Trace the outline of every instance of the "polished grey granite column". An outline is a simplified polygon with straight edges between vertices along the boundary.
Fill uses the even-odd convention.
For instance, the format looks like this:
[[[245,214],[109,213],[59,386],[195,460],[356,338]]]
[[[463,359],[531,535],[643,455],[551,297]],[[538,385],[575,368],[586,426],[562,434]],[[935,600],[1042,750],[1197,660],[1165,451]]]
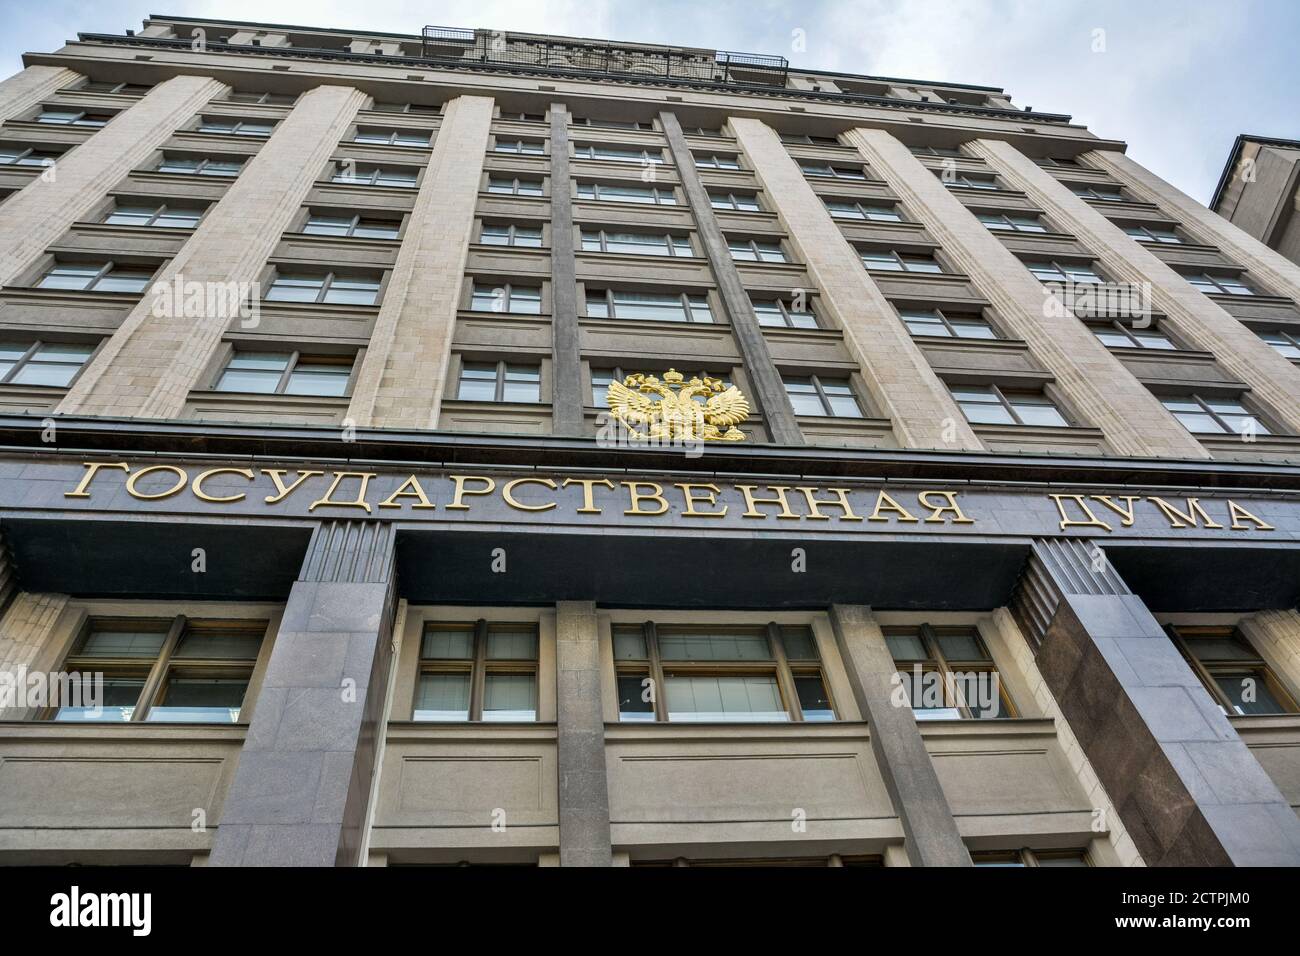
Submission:
[[[556,620],[557,725],[559,786],[560,866],[612,866],[611,832],[605,752],[604,721],[601,697],[599,639],[595,604],[588,602],[558,602]]]
[[[573,230],[572,191],[570,171],[568,114],[563,104],[552,104],[550,126],[551,182],[551,270],[553,351],[552,362],[552,434],[570,437],[581,436],[584,430],[584,399],[582,387],[580,342],[577,310],[576,265]]]
[[[357,866],[363,840],[391,661],[394,606],[393,532],[390,526],[375,522],[327,521],[314,531],[299,580],[292,586],[232,785],[223,806],[209,865],[242,866]]]
[[[1141,854],[1150,866],[1192,865],[1300,865],[1300,820],[1138,595],[1133,594],[1096,546],[1084,541],[1043,539],[1035,543],[1012,609],[1037,651],[1037,666]]]

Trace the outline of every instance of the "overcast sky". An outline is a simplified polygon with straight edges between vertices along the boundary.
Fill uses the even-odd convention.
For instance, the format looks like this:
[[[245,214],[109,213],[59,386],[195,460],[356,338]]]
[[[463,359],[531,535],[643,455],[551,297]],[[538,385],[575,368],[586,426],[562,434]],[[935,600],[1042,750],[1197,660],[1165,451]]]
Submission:
[[[387,0],[161,0],[1,0],[0,76],[20,70],[22,52],[55,50],[79,31],[115,33],[138,27],[149,12],[417,34],[424,24],[543,32],[785,55],[797,67],[1004,87],[1018,106],[1071,115],[1100,136],[1125,140],[1134,158],[1204,203],[1208,201],[1236,134],[1244,132],[1300,139],[1300,117],[1294,104],[1300,85],[1300,3],[1295,0],[823,0],[455,0],[422,4]],[[795,30],[807,39],[795,49]]]

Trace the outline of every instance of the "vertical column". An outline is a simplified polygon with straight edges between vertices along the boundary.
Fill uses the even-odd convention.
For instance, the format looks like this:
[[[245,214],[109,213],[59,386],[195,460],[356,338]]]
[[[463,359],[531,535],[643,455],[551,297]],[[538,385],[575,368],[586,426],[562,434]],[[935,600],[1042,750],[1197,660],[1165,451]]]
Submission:
[[[556,620],[556,650],[560,855],[560,866],[612,866],[610,819],[601,692],[599,641],[595,604],[590,602],[558,602]]]
[[[304,95],[177,254],[155,277],[155,287],[204,290],[208,302],[217,301],[211,290],[238,290],[226,297],[226,308],[207,308],[200,317],[188,314],[184,306],[188,294],[162,297],[147,295],[137,303],[57,407],[60,413],[167,418],[177,416],[246,297],[258,295],[255,282],[366,97],[358,90],[340,86],[320,86]]]
[[[1209,454],[1093,334],[1065,308],[1050,310],[1043,307],[1047,297],[1043,284],[900,142],[884,130],[854,129],[845,136],[888,183],[955,264],[989,300],[1008,329],[1028,344],[1031,351],[1055,376],[1058,386],[1089,421],[1103,430],[1107,442],[1121,455],[1208,458]]]
[[[876,406],[890,421],[901,447],[978,451],[982,444],[875,282],[771,127],[756,119],[732,117],[729,124],[817,288],[829,313],[843,333],[847,348],[858,365]]]
[[[156,86],[141,99],[56,162],[53,172],[35,179],[7,201],[0,217],[0,285],[10,284],[44,252],[46,248],[104,197],[105,193],[160,146],[194,113],[226,87],[216,80],[195,76],[177,76]]]
[[[18,587],[16,570],[4,536],[3,528],[0,526],[0,619],[9,605],[18,592]],[[4,633],[0,630],[0,640]],[[4,655],[0,654],[1,661]]]
[[[347,417],[358,426],[423,429],[437,428],[478,195],[492,118],[493,100],[482,96],[461,96],[448,103],[415,201],[364,360],[359,371]]]
[[[0,673],[11,675],[15,688],[24,670],[46,670],[56,665],[50,659],[52,649],[50,643],[54,635],[56,623],[67,607],[69,598],[63,594],[21,592],[14,595],[6,611],[0,607]],[[33,716],[35,708],[12,707],[0,707],[0,720],[23,720]]]
[[[553,103],[551,107],[550,134],[551,178],[551,274],[553,356],[552,367],[552,433],[573,438],[584,432],[584,406],[581,375],[581,351],[577,312],[576,263],[573,233],[572,192],[569,149],[569,117],[564,103]]]
[[[1065,229],[1076,235],[1116,280],[1129,283],[1149,283],[1154,307],[1169,318],[1196,347],[1213,352],[1218,362],[1245,383],[1292,432],[1300,432],[1300,370],[1210,298],[1201,293],[1145,246],[1125,234],[1120,228],[1008,143],[979,139],[972,147],[1017,188],[1023,191]],[[1300,277],[1300,267],[1292,265],[1289,271]],[[1300,286],[1293,284],[1291,290],[1300,296]],[[1248,258],[1240,264],[1254,268]]]
[[[720,296],[735,340],[752,383],[771,440],[780,444],[805,444],[791,402],[769,351],[753,308],[714,212],[706,189],[700,177],[676,114],[665,111],[660,116],[673,158],[713,273],[718,284]]]
[[[334,521],[322,523],[313,534],[299,579],[291,590],[235,775],[223,807],[210,865],[241,866],[359,866],[378,745],[384,733],[382,718],[392,655],[392,629],[395,603],[392,526],[375,522]]]
[[[81,78],[82,74],[64,67],[36,65],[27,67],[22,71],[0,82],[0,123],[16,117],[34,108],[43,100]]]
[[[1148,865],[1300,865],[1300,821],[1146,607],[1108,564],[1097,570],[1095,547],[1082,540],[1042,540],[1036,542],[1012,608],[1028,633],[1037,639],[1037,664],[1043,678],[1115,806],[1131,839]]]
[[[892,801],[904,829],[906,854],[912,866],[971,866],[971,861],[910,708],[893,704],[895,665],[883,634],[867,606],[833,605],[830,609],[830,620],[860,711],[867,718],[872,749]]]
[[[1300,684],[1300,611],[1292,608],[1264,611],[1242,621],[1240,627],[1256,647],[1267,649],[1276,665],[1294,684]]]
[[[1084,158],[1112,175],[1138,196],[1161,207],[1163,211],[1180,220],[1190,234],[1209,244],[1218,246],[1223,252],[1261,278],[1271,291],[1300,302],[1300,266],[1157,176],[1120,151],[1095,150],[1084,154]]]

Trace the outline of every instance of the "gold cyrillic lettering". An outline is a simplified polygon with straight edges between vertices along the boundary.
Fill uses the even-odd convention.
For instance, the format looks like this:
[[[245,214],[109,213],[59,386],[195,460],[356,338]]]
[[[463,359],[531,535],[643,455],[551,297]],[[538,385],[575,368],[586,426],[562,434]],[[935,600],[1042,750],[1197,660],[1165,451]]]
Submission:
[[[1054,500],[1061,518],[1059,530],[1064,530],[1070,526],[1078,526],[1099,527],[1109,531],[1113,530],[1111,526],[1096,516],[1091,510],[1082,495],[1054,494],[1047,495]],[[1069,499],[1074,500],[1080,509],[1087,515],[1089,520],[1084,521],[1068,518],[1063,499]]]
[[[285,486],[281,478],[282,475],[287,474],[287,470],[281,469],[262,469],[264,473],[270,475],[278,491],[277,495],[265,497],[265,504],[276,504],[285,498],[310,477],[324,475],[324,471],[308,470],[297,472],[298,476],[291,485]]]
[[[686,508],[681,514],[685,517],[723,517],[727,514],[728,506],[723,505],[721,511],[714,511],[705,512],[696,510],[696,504],[707,504],[711,506],[717,506],[716,496],[722,492],[714,483],[678,483],[674,485],[682,490]],[[697,497],[697,489],[703,490]]]
[[[619,483],[628,487],[631,507],[623,512],[626,515],[659,515],[668,511],[668,502],[663,496],[663,487],[655,482],[623,481]],[[640,505],[643,500],[656,500],[661,507],[654,511],[646,511],[641,509]],[[637,489],[641,487],[649,487],[655,490],[650,493],[641,493]]]
[[[88,489],[93,479],[102,468],[118,468],[130,474],[130,465],[124,462],[113,463],[105,462],[83,462],[83,466],[88,469],[74,491],[64,493],[64,497],[81,498],[86,498],[90,497]]]
[[[889,519],[881,515],[882,510],[893,511],[899,515],[899,521],[906,523],[919,521],[916,517],[912,515],[904,508],[886,491],[879,490],[876,503],[873,513],[868,517],[868,521],[888,521]]]
[[[924,519],[924,523],[944,523],[945,519],[940,516],[949,511],[953,516],[951,523],[956,524],[974,523],[974,520],[965,515],[956,501],[956,492],[948,491],[926,490],[918,493],[918,501],[922,506],[932,509],[930,515]],[[936,505],[928,499],[933,495],[937,495],[945,498],[946,504]]]
[[[777,517],[779,519],[798,519],[802,516],[790,510],[787,494],[791,486],[764,486],[770,490],[776,492],[776,496],[771,498],[764,498],[756,497],[752,492],[759,486],[753,485],[736,485],[737,489],[741,491],[744,496],[746,504],[746,509],[742,516],[746,518],[766,518],[765,514],[757,510],[756,505],[760,504],[779,505],[781,510]]]
[[[512,495],[513,489],[520,484],[531,483],[541,484],[553,490],[557,488],[555,481],[549,478],[525,477],[512,480],[505,485],[502,492],[503,499],[510,507],[524,511],[545,511],[557,507],[556,503],[552,502],[541,505],[528,505],[518,502]]]
[[[202,500],[215,503],[226,503],[240,501],[246,497],[246,493],[238,493],[234,495],[222,496],[210,495],[203,490],[202,483],[208,478],[214,475],[225,473],[242,475],[250,480],[254,480],[254,471],[250,468],[223,467],[210,469],[201,473],[194,478],[191,487],[195,496]]]
[[[157,465],[148,467],[133,473],[127,478],[126,489],[131,496],[143,500],[159,500],[167,498],[177,493],[189,483],[188,475],[181,467],[170,465]],[[165,491],[151,494],[140,493],[136,489],[137,483],[142,478],[155,471],[169,471],[177,475],[177,484]]]
[[[832,516],[821,514],[820,506],[831,506],[841,508],[843,513],[838,519],[844,521],[861,521],[865,519],[855,513],[848,499],[848,493],[850,489],[838,487],[826,488],[825,491],[836,496],[836,500],[817,499],[813,496],[819,489],[814,486],[799,486],[795,488],[803,494],[808,505],[809,512],[805,517],[811,520],[830,520]]]
[[[365,499],[370,478],[376,477],[376,473],[360,472],[334,472],[334,479],[324,495],[309,506],[309,512],[322,505],[342,507],[360,507],[368,513],[372,510],[371,506]],[[332,500],[333,493],[346,478],[358,478],[360,483],[356,499],[349,501],[336,501]]]
[[[602,510],[594,505],[594,496],[593,489],[595,485],[603,485],[613,491],[615,485],[608,479],[576,478],[566,478],[562,483],[562,487],[566,487],[571,484],[581,484],[583,488],[583,506],[577,509],[576,513],[602,514]]]
[[[1199,503],[1199,499],[1194,497],[1185,498],[1189,510],[1185,513],[1180,511],[1162,498],[1149,496],[1147,500],[1156,504],[1161,510],[1170,522],[1172,528],[1199,527],[1199,520],[1203,520],[1207,529],[1222,529],[1223,525],[1213,520],[1204,510]]]
[[[1275,530],[1274,526],[1270,525],[1247,510],[1232,500],[1228,500],[1227,504],[1232,521],[1231,528],[1235,530],[1246,530],[1247,526],[1239,523],[1241,518],[1255,523],[1259,530]]]
[[[464,495],[486,495],[492,493],[496,487],[495,479],[485,476],[465,476],[456,475],[450,476],[455,484],[453,502],[447,506],[447,510],[468,510],[471,506],[464,504],[463,499]],[[467,489],[464,483],[471,480],[484,481],[484,487],[480,489]]]
[[[411,505],[412,509],[433,509],[437,506],[430,501],[422,486],[415,475],[411,475],[391,494],[383,501],[378,504],[378,508],[400,508],[404,506],[396,499],[403,498],[416,498],[418,503]]]
[[[1127,507],[1122,507],[1113,500],[1111,496],[1103,495],[1093,495],[1092,498],[1113,510],[1123,518],[1121,527],[1129,527],[1133,525],[1135,520],[1134,502],[1140,500],[1140,496],[1115,496],[1121,500],[1127,503]]]

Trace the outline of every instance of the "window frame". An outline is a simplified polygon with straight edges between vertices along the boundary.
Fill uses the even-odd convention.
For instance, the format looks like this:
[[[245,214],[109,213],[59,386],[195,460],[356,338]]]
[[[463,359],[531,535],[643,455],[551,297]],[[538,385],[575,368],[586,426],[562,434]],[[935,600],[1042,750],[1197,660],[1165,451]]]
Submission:
[[[942,708],[958,710],[959,718],[936,717],[915,719],[919,721],[959,719],[964,720],[985,720],[1018,718],[1020,713],[1006,687],[996,661],[983,636],[976,625],[932,625],[928,621],[913,625],[888,625],[881,628],[883,636],[906,636],[919,638],[929,657],[922,660],[896,662],[898,675],[904,676],[903,666],[921,665],[922,673],[938,672],[943,688],[953,687],[956,697],[955,706]],[[997,674],[1001,717],[984,717],[973,712],[959,681],[949,679],[955,671]],[[939,638],[951,635],[973,636],[987,654],[986,659],[965,661],[948,658],[943,652]]]
[[[698,169],[705,169],[731,171],[740,171],[744,169],[741,163],[739,154],[716,153],[712,152],[706,153],[699,153],[691,151],[693,165]]]
[[[574,200],[589,202],[614,202],[638,205],[656,205],[675,206],[679,205],[675,191],[672,187],[664,188],[657,186],[634,186],[627,184],[622,185],[596,182],[579,182],[575,183]],[[602,188],[642,190],[652,198],[648,200],[629,199],[623,196],[606,197],[601,195]],[[592,195],[582,195],[584,189],[590,190]]]
[[[350,396],[358,365],[355,355],[335,355],[316,353],[304,353],[300,348],[289,351],[270,352],[288,357],[275,389],[269,392],[253,392],[221,388],[220,383],[231,364],[241,353],[260,352],[265,350],[232,348],[225,362],[218,371],[209,390],[213,393],[255,395],[278,395],[299,398],[346,398]],[[348,362],[348,373],[345,379],[343,392],[339,395],[321,395],[314,393],[288,392],[287,388],[296,369],[304,360],[309,362],[342,365]]]
[[[192,132],[208,135],[229,136],[241,136],[247,138],[268,139],[274,132],[279,123],[219,116],[215,117],[200,116],[197,124]],[[244,132],[242,127],[247,126],[266,126],[270,127],[264,132]],[[230,129],[220,128],[214,129],[204,128],[212,124],[224,125],[229,123]]]
[[[168,175],[178,175],[207,176],[211,178],[230,179],[235,179],[242,173],[246,165],[245,159],[241,157],[234,159],[220,159],[209,156],[203,156],[196,159],[197,166],[192,170],[167,170],[163,168],[170,162],[182,160],[189,158],[182,156],[168,156],[165,152],[158,165],[151,171]],[[204,171],[213,164],[228,165],[238,161],[239,168],[233,173],[208,173]]]
[[[856,182],[862,182],[871,180],[867,175],[865,163],[858,168],[855,174],[851,167],[828,162],[824,163],[819,163],[811,161],[798,161],[798,167],[805,178],[810,176],[822,179],[838,179]]]
[[[653,720],[623,720],[621,709],[618,713],[619,723],[690,724],[694,721],[670,721],[668,706],[667,673],[701,676],[772,676],[788,718],[784,721],[752,720],[721,721],[729,726],[734,724],[837,723],[845,720],[833,694],[824,657],[812,626],[784,624],[774,621],[758,624],[724,624],[711,625],[669,624],[649,620],[639,623],[613,623],[610,628],[615,688],[621,677],[648,677],[656,691],[652,704]],[[765,660],[710,660],[676,661],[663,658],[659,640],[661,632],[692,633],[764,633],[770,656]],[[796,679],[811,676],[818,677],[833,716],[828,720],[806,720],[798,695]],[[816,661],[788,659],[782,630],[786,628],[804,630],[818,654]],[[616,650],[618,631],[639,629],[646,648],[646,660],[619,660]],[[616,689],[614,708],[620,706]]]
[[[329,180],[330,183],[347,186],[362,186],[372,188],[419,189],[422,168],[397,165],[387,165],[372,163],[354,163],[350,178],[339,178],[346,174],[348,163],[344,161],[334,160],[334,169]],[[414,170],[414,179],[397,182],[380,182],[381,177],[404,170]],[[368,173],[362,173],[363,167],[369,169]]]
[[[99,265],[96,275],[81,289],[60,288],[42,286],[42,282],[60,268],[69,268],[81,265],[85,267],[96,266],[94,262],[77,263],[72,261],[64,262],[55,261],[39,277],[34,288],[60,292],[95,292],[99,294],[128,295],[143,295],[158,270],[156,265],[150,272],[150,276],[139,290],[132,291],[120,290],[109,290],[101,291],[96,288],[101,281],[110,276],[118,264],[111,258]],[[126,265],[123,271],[144,271],[143,267],[138,270]]]
[[[244,618],[194,618],[184,614],[158,616],[88,615],[82,623],[63,660],[62,667],[65,672],[119,674],[144,672],[142,687],[127,721],[110,720],[66,721],[70,723],[180,723],[224,726],[249,723],[248,707],[256,698],[250,698],[259,669],[274,639],[270,630],[272,621],[262,617]],[[153,709],[163,706],[171,678],[176,670],[193,670],[206,675],[241,675],[248,673],[238,721],[150,721]],[[185,636],[206,630],[245,631],[259,634],[258,653],[251,659],[177,657],[177,652]],[[84,655],[85,644],[96,630],[136,629],[151,626],[164,636],[158,652],[152,657],[96,657]],[[59,708],[46,707],[37,719],[56,723]]]
[[[597,253],[615,255],[638,255],[653,256],[657,258],[696,258],[697,254],[688,234],[683,235],[667,230],[659,232],[639,232],[627,231],[620,234],[631,236],[660,238],[664,240],[664,252],[636,252],[613,251],[609,249],[609,235],[619,235],[600,226],[596,229],[582,228],[579,232],[579,248],[582,253]],[[600,249],[590,249],[584,248],[589,241],[594,241],[599,244]],[[689,248],[689,251],[680,251],[679,244],[683,240]]]
[[[1221,411],[1212,409],[1209,404],[1209,400],[1234,401],[1243,409],[1243,414],[1255,421],[1257,428],[1256,435],[1272,435],[1279,434],[1272,421],[1245,401],[1245,392],[1226,398],[1215,395],[1206,396],[1195,392],[1179,392],[1181,393],[1160,395],[1159,399],[1169,413],[1192,435],[1219,436],[1234,436],[1240,438],[1244,433],[1230,425],[1222,416]],[[1211,418],[1223,431],[1217,432],[1193,431],[1179,416],[1179,412],[1164,404],[1168,401],[1194,401],[1201,411],[1195,413]]]
[[[374,278],[361,272],[353,273],[330,269],[319,273],[307,272],[281,272],[277,267],[265,292],[272,292],[280,278],[321,278],[321,283],[316,298],[310,301],[302,299],[272,299],[264,293],[262,301],[282,304],[315,305],[325,304],[361,308],[378,308],[383,291],[384,279],[382,274],[377,278],[373,301],[367,304],[352,302],[329,302],[326,298],[335,281],[339,279],[348,280],[362,278]]]
[[[1034,213],[976,212],[977,219],[991,231],[998,232],[1015,232],[1030,235],[1037,235],[1050,234],[1053,230],[1049,229],[1043,221],[1041,214]],[[1037,228],[1030,228],[1015,220],[1021,220],[1032,219]],[[994,226],[987,220],[994,220],[1002,222],[1005,226]]]
[[[973,866],[998,866],[1034,868],[1042,867],[1044,859],[1078,859],[1084,867],[1096,866],[1085,848],[1068,848],[1036,850],[1026,847],[1015,850],[1001,850],[969,851]]]
[[[900,319],[912,337],[936,337],[929,333],[914,332],[908,322],[909,312],[916,321],[921,321],[919,313],[935,317],[926,321],[936,322],[948,330],[949,336],[937,336],[943,338],[969,342],[976,341],[1005,341],[996,326],[988,320],[982,312],[956,313],[951,317],[942,309],[937,307],[928,309],[895,306]],[[955,319],[957,315],[976,320],[993,333],[991,337],[963,335],[957,330],[959,326]]]
[[[1036,279],[1043,283],[1065,283],[1098,285],[1107,283],[1107,278],[1096,270],[1095,260],[1091,260],[1087,265],[1081,266],[1053,259],[1029,259],[1022,260],[1025,267]],[[1045,277],[1038,274],[1034,269],[1043,269],[1049,266],[1060,275],[1053,277]],[[1076,272],[1085,269],[1095,280],[1075,278]]]
[[[29,167],[36,167],[47,168],[54,165],[63,154],[38,149],[34,147],[13,148],[5,147],[0,147],[0,166]],[[24,162],[26,158],[34,155],[38,157],[38,162]],[[12,159],[8,161],[3,161],[3,154],[12,153]]]
[[[1164,629],[1217,705],[1228,716],[1274,716],[1300,713],[1300,704],[1272,667],[1238,626],[1188,625],[1167,625]],[[1216,676],[1235,676],[1236,671],[1258,672],[1281,709],[1273,714],[1246,714],[1238,712],[1237,706],[1219,685]],[[1234,642],[1253,656],[1236,660],[1206,663],[1196,656],[1187,638],[1195,639],[1202,636],[1224,638]]]
[[[589,143],[575,144],[572,159],[599,162],[616,162],[634,164],[666,165],[662,148],[653,151],[648,147],[642,147],[638,150],[635,146],[603,145]],[[602,150],[607,155],[596,155]]]
[[[490,152],[497,154],[528,156],[546,156],[546,140],[539,140],[527,137],[503,138],[494,136]],[[536,147],[535,149],[524,147]]]
[[[588,291],[584,289],[584,299],[587,306],[584,310],[584,318],[597,320],[635,322],[660,321],[689,325],[716,325],[717,320],[709,301],[707,292],[647,292],[606,287],[602,289],[597,287]],[[618,294],[635,295],[650,295],[675,296],[679,300],[684,316],[681,320],[671,319],[649,319],[638,317],[617,315],[617,298]],[[601,299],[605,300],[606,316],[594,316],[590,314],[590,302]],[[694,315],[701,306],[691,302],[692,298],[703,299],[702,308],[709,317],[707,320],[697,320]]]
[[[546,248],[544,224],[540,221],[531,224],[492,222],[481,219],[479,223],[478,243],[503,248],[523,248],[542,249]],[[489,242],[484,238],[487,228],[501,229],[507,229],[506,242]],[[537,244],[522,244],[517,241],[519,229],[523,229],[536,233]]]
[[[1254,329],[1256,334],[1263,342],[1271,347],[1285,358],[1293,362],[1300,361],[1300,330],[1292,331],[1282,328],[1276,328],[1269,330]],[[1287,355],[1276,343],[1269,341],[1268,336],[1276,336],[1282,338],[1284,346],[1296,350],[1297,355]]]
[[[810,307],[801,312],[792,312],[785,300],[778,296],[770,298],[763,296],[755,297],[755,293],[748,292],[750,303],[755,312],[760,327],[767,328],[785,328],[806,330],[823,328],[820,316],[816,310]],[[761,315],[772,315],[772,310],[759,308],[759,303],[775,305],[777,314],[781,317],[781,323],[763,323]],[[798,324],[792,319],[793,315],[800,315],[811,316],[812,324]]]
[[[1237,297],[1246,297],[1262,295],[1262,293],[1244,280],[1239,273],[1229,276],[1217,276],[1211,273],[1203,271],[1198,273],[1182,273],[1183,278],[1195,289],[1203,294],[1218,295],[1229,295]],[[1241,291],[1234,291],[1230,285],[1225,284],[1224,280],[1231,284],[1240,287]],[[1204,285],[1211,285],[1214,289],[1205,289]]]
[[[489,170],[487,177],[487,182],[483,192],[486,194],[520,196],[531,198],[545,198],[545,180],[515,176],[508,179],[512,188],[509,192],[493,188],[494,183],[500,185],[507,181],[506,177],[497,175]],[[520,186],[524,183],[537,186],[538,192],[520,192]]]
[[[1077,427],[1077,423],[1044,388],[1034,391],[1027,388],[1004,388],[996,382],[986,383],[947,383],[951,394],[953,389],[987,389],[991,391],[1000,407],[1004,408],[1013,418],[1013,422],[975,422],[970,419],[962,402],[954,393],[952,398],[970,425],[977,426],[996,425],[1032,428],[1060,428]],[[1008,394],[1029,394],[1042,396],[1046,401],[1032,404],[1047,405],[1054,409],[1063,421],[1061,425],[1045,425],[1023,421],[1014,403],[1008,398]],[[995,405],[993,401],[975,404]]]
[[[540,405],[545,403],[542,392],[542,365],[539,358],[535,365],[503,359],[493,361],[489,360],[466,359],[462,354],[458,359],[455,401],[478,402],[487,402],[498,404]],[[468,365],[495,365],[494,397],[489,399],[483,398],[461,398],[460,394],[465,380],[464,371]],[[509,371],[511,366],[535,369],[537,377],[536,382],[538,398],[534,401],[523,401],[505,398],[505,392],[509,379]]]
[[[429,130],[377,127],[358,125],[351,142],[358,145],[385,146],[427,150],[432,148],[434,135],[434,131]],[[417,135],[425,135],[424,141],[420,143],[409,143],[397,142],[398,137]],[[387,133],[386,138],[382,141],[376,138],[381,133]],[[373,138],[362,139],[363,135]]]
[[[1135,348],[1155,352],[1169,352],[1182,350],[1178,342],[1159,325],[1154,323],[1146,329],[1135,329],[1119,319],[1114,319],[1107,322],[1090,321],[1085,324],[1095,336],[1098,330],[1104,329],[1109,332],[1121,334],[1130,344],[1122,347]],[[1143,344],[1144,337],[1134,333],[1139,332],[1153,332],[1169,344],[1170,348],[1162,348]],[[1117,347],[1102,341],[1102,344],[1109,348]]]
[[[887,250],[857,249],[859,260],[867,271],[892,274],[935,275],[946,275],[950,274],[936,255],[936,250],[930,250],[925,253],[904,253],[892,248]],[[866,255],[889,256],[899,265],[898,269],[879,268],[867,265]],[[912,269],[907,266],[908,261],[930,262],[937,266],[937,270],[923,269]]]
[[[172,207],[165,201],[157,205],[147,221],[143,223],[111,223],[107,220],[124,208],[133,208],[121,206],[121,196],[113,196],[113,205],[102,219],[100,224],[131,228],[192,229],[197,228],[202,221],[210,206],[197,209],[191,206],[182,206]],[[176,212],[185,212],[196,211],[198,215],[193,225],[189,226],[157,226],[157,220],[168,216],[169,210]],[[153,200],[141,199],[141,202],[153,202]],[[146,208],[142,206],[134,208]]]
[[[1068,183],[1067,188],[1077,197],[1086,200],[1109,202],[1127,202],[1132,201],[1125,195],[1122,184],[1098,183]]]
[[[852,221],[905,223],[909,221],[903,216],[901,207],[899,203],[879,204],[872,202],[865,202],[860,199],[844,199],[823,197],[823,201],[832,219],[843,219]],[[854,215],[834,208],[832,204],[844,206],[852,206],[858,214]],[[891,213],[891,216],[872,215],[871,211]]]
[[[545,314],[544,290],[542,285],[518,285],[513,282],[506,282],[498,284],[480,281],[470,277],[469,302],[466,310],[482,314],[490,314],[507,315],[512,314],[541,315]],[[503,289],[505,293],[504,300],[506,307],[500,310],[474,308],[476,292],[482,286],[490,290]],[[510,308],[516,289],[525,289],[537,291],[537,311],[517,312]],[[535,301],[530,297],[528,301]]]
[[[221,102],[234,102],[249,105],[259,105],[292,106],[298,99],[297,95],[266,92],[257,93],[232,90]]]
[[[1173,239],[1153,234],[1151,225],[1144,223],[1122,224],[1120,228],[1130,237],[1140,242],[1156,245],[1184,245],[1188,243],[1178,231],[1176,227],[1161,227],[1162,231],[1173,236]],[[1140,237],[1134,233],[1141,233]]]
[[[740,262],[762,264],[779,264],[792,262],[786,251],[784,242],[779,238],[768,237],[760,239],[752,237],[739,238],[727,236],[726,240],[729,253],[733,261]],[[736,246],[747,247],[753,258],[745,258],[736,255]],[[773,251],[780,255],[780,259],[764,258],[764,248],[770,255]]]
[[[337,239],[341,238],[358,239],[365,241],[381,241],[385,242],[400,241],[404,222],[403,218],[395,219],[378,219],[359,213],[351,215],[347,233],[341,236],[333,233],[307,231],[314,219],[339,219],[348,218],[342,215],[331,216],[309,209],[300,234]],[[374,236],[356,236],[355,232],[363,222],[393,223],[395,227],[395,234],[391,236],[378,237]]]
[[[710,190],[708,194],[711,208],[721,210],[741,212],[761,212],[765,210],[757,192],[751,193],[737,193],[731,190],[721,193]],[[750,205],[743,205],[739,200],[747,200]]]
[[[23,354],[16,359],[9,370],[0,375],[0,386],[12,385],[23,388],[67,388],[72,385],[94,357],[99,347],[99,343],[95,344],[65,385],[44,385],[37,383],[14,382],[14,380],[21,371],[31,363],[42,347],[52,345],[74,345],[83,343],[53,341],[37,338],[28,344]],[[12,343],[15,347],[25,344],[20,340],[0,339],[0,346]]]
[[[66,107],[42,105],[31,121],[42,125],[63,126],[77,126],[89,128],[103,128],[118,114],[112,113],[96,112],[89,109],[78,109],[72,105]],[[75,118],[65,120],[57,120],[43,118],[50,113],[65,113]],[[94,117],[89,122],[86,117]]]
[[[811,372],[807,374],[781,373],[783,389],[789,397],[789,379],[809,379],[816,396],[823,408],[821,416],[812,415],[796,411],[796,417],[819,417],[839,419],[850,421],[859,421],[869,418],[867,410],[853,383],[851,373],[845,373],[842,379],[848,389],[848,393],[859,410],[857,416],[837,414],[835,411],[821,374]],[[837,385],[840,379],[834,379]],[[828,376],[828,382],[832,379]]]
[[[959,188],[977,190],[983,192],[1005,190],[996,173],[981,173],[965,170],[956,170],[938,169],[932,170],[945,186],[949,188]]]
[[[541,718],[541,628],[536,623],[496,621],[480,618],[472,621],[425,620],[422,625],[416,656],[416,668],[411,707],[411,721],[424,724],[455,724],[538,723]],[[532,721],[505,721],[483,720],[483,709],[487,680],[489,674],[530,674],[533,680],[534,694],[534,715]],[[419,700],[421,678],[427,674],[469,674],[470,691],[466,718],[462,720],[422,720],[415,717]],[[487,655],[488,639],[494,627],[513,631],[530,629],[535,639],[536,656],[531,659],[489,659]],[[424,658],[423,647],[426,635],[432,631],[445,630],[460,631],[472,629],[471,654],[469,658]]]

